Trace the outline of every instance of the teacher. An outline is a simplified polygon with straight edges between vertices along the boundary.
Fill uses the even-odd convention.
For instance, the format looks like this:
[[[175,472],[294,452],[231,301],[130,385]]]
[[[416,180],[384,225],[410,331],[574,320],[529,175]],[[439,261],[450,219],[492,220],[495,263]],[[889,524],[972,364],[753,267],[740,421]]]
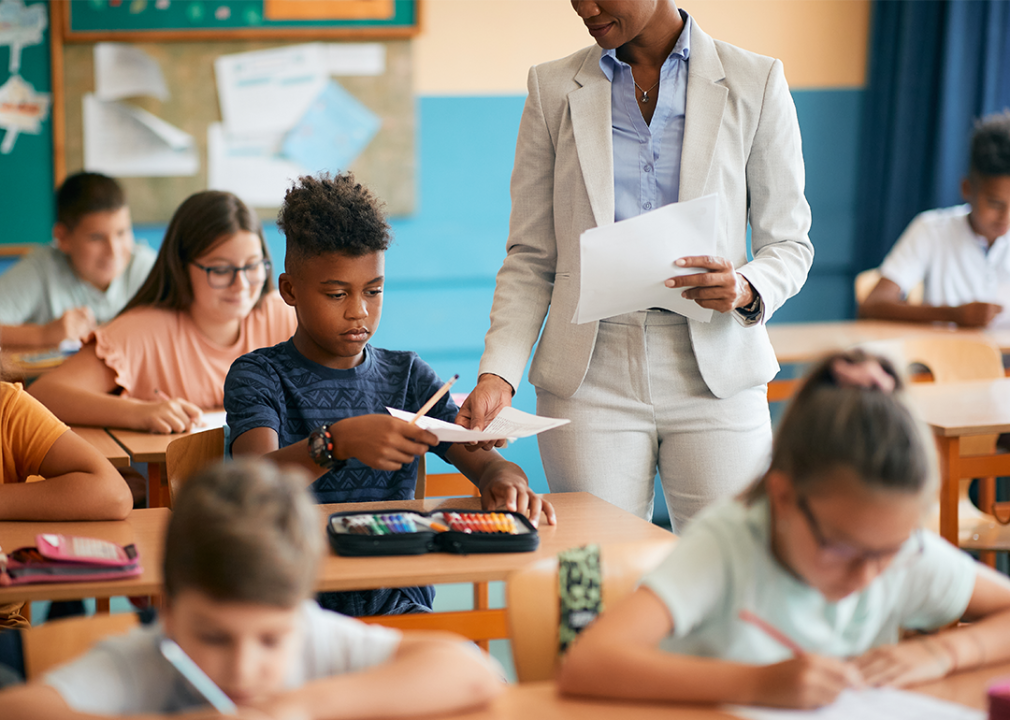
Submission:
[[[652,517],[654,477],[658,467],[675,530],[712,500],[737,493],[764,471],[772,438],[765,386],[779,369],[763,323],[802,286],[813,258],[799,127],[781,62],[712,39],[671,0],[573,0],[572,6],[598,44],[530,70],[511,184],[512,206],[506,258],[498,275],[478,384],[463,405],[456,422],[479,429],[510,403],[534,344],[540,336],[528,377],[537,390],[537,414],[571,419],[570,424],[537,436],[548,482],[553,492],[588,491],[642,517]],[[665,281],[704,308],[716,310],[708,324],[663,310],[647,309],[580,325],[572,322],[580,291],[580,235],[587,229],[631,218],[662,205],[718,193],[716,256],[670,258],[670,262],[698,271]],[[746,255],[749,220],[753,261]]]

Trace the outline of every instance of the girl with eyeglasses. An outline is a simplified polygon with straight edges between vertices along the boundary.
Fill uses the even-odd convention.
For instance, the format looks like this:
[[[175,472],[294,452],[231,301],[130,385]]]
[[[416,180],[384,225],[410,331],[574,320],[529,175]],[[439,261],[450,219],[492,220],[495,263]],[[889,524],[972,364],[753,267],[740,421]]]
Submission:
[[[855,351],[826,358],[808,377],[780,423],[768,471],[744,496],[712,505],[691,523],[668,558],[644,579],[638,591],[609,609],[578,638],[562,664],[559,680],[563,692],[591,696],[689,702],[721,702],[809,708],[830,704],[846,687],[911,685],[1010,658],[1010,582],[921,526],[924,512],[938,497],[933,441],[900,397],[901,381],[890,362]],[[947,627],[963,619],[972,624],[952,629]]]
[[[68,423],[134,429],[165,433],[189,431],[201,420],[201,409],[222,408],[224,379],[233,361],[248,352],[289,339],[296,327],[295,315],[274,290],[269,253],[257,217],[239,198],[228,192],[207,191],[193,194],[177,209],[168,227],[155,264],[147,280],[117,318],[96,330],[80,352],[34,383],[29,390],[62,420]]]

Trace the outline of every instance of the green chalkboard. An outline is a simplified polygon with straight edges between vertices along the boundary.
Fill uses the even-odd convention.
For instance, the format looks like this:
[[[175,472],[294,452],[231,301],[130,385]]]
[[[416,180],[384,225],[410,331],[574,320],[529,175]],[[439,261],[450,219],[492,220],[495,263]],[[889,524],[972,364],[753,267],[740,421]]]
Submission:
[[[265,17],[264,0],[76,0],[67,4],[70,16],[65,28],[65,40],[93,40],[98,35],[103,36],[149,34],[153,37],[184,33],[199,35],[218,33],[224,35],[233,34],[245,37],[277,35],[293,32],[313,32],[321,34],[366,34],[372,36],[402,36],[415,34],[418,23],[418,0],[392,0],[393,12],[390,17],[378,19],[276,20]]]

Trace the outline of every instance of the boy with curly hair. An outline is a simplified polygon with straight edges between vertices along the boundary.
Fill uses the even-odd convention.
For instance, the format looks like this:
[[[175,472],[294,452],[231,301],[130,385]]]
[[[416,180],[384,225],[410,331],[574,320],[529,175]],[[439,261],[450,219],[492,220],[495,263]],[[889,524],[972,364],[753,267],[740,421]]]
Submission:
[[[315,479],[311,487],[319,503],[338,503],[413,499],[419,456],[431,449],[463,472],[480,490],[484,508],[524,511],[535,524],[542,514],[554,524],[554,509],[530,489],[524,472],[492,449],[473,452],[460,445],[439,442],[432,433],[386,413],[387,406],[416,412],[443,384],[434,372],[416,353],[381,349],[368,344],[380,321],[384,280],[384,255],[390,243],[389,229],[377,199],[349,174],[301,178],[287,194],[277,222],[286,237],[285,272],[278,278],[281,295],[296,311],[299,326],[291,340],[244,355],[234,363],[225,382],[225,402],[233,455],[262,456],[307,468]],[[321,594],[323,606],[353,616],[429,611],[434,597],[431,586]],[[459,410],[447,394],[428,413],[451,423]]]
[[[961,183],[965,205],[927,211],[917,216],[898,240],[880,267],[881,280],[859,307],[860,317],[915,322],[952,322],[965,327],[999,326],[1010,327],[1010,312],[1003,311],[1010,303],[1010,110],[984,118],[976,124],[971,141],[969,174]],[[923,306],[911,305],[905,300],[908,292],[920,282],[925,282]]]

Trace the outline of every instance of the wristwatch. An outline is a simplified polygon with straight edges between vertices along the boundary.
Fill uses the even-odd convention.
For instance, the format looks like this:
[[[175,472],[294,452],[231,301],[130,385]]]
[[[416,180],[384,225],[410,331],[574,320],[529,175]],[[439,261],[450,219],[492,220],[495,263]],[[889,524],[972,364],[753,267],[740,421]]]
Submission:
[[[308,447],[309,455],[316,464],[330,471],[336,471],[342,469],[348,461],[338,459],[333,453],[333,441],[330,429],[331,425],[325,424],[313,430],[310,434],[308,440]]]

